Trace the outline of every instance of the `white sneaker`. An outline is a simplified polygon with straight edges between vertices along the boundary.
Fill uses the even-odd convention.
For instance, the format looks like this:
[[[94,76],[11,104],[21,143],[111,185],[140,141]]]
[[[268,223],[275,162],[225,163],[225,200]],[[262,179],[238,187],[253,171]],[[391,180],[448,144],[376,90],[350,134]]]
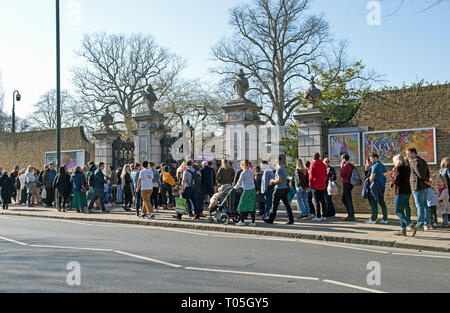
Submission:
[[[323,216],[322,221],[326,221],[327,219],[328,218],[324,217]]]
[[[423,226],[423,231],[428,231],[429,230],[428,226]]]
[[[247,226],[253,227],[256,227],[256,223],[251,223]]]
[[[322,221],[322,218],[318,218],[316,217],[311,220],[313,221]]]
[[[377,222],[370,219],[365,222],[367,224],[376,224]]]
[[[245,223],[239,222],[234,225],[238,226],[245,226]]]
[[[379,223],[381,224],[388,225],[389,224],[387,220],[381,220]]]

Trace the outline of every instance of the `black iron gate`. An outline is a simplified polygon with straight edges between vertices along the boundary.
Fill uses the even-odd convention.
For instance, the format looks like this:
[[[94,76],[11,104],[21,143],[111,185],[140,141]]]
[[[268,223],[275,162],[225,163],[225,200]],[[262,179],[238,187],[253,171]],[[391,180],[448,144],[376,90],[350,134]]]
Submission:
[[[120,168],[127,164],[131,164],[135,162],[134,155],[135,150],[135,146],[134,142],[129,139],[124,141],[119,137],[114,141],[112,145],[113,151],[113,166],[115,169]]]
[[[174,160],[172,156],[171,150],[173,145],[179,138],[169,136],[165,134],[161,140],[162,154],[162,163],[164,163],[168,165],[172,164],[173,162],[177,162],[177,160]]]

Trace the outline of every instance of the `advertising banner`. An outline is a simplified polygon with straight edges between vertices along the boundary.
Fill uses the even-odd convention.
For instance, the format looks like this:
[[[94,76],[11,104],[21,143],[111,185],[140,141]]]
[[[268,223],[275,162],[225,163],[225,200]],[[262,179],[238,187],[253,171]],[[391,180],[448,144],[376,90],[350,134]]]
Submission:
[[[406,150],[409,148],[415,148],[417,151],[419,156],[432,165],[437,164],[436,133],[436,128],[429,128],[427,129],[417,129],[397,130],[385,131],[367,132],[363,134],[364,142],[364,156],[365,160],[371,153],[378,153],[381,162],[387,165],[393,165],[393,157],[398,154],[402,154],[406,158]]]

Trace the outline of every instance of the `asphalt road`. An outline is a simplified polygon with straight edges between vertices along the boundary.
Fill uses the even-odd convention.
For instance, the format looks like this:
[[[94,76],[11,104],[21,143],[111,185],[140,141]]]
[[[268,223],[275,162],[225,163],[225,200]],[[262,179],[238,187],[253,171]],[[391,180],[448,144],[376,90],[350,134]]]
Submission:
[[[124,292],[229,293],[245,293],[362,292],[448,292],[450,288],[450,254],[430,253],[390,248],[360,246],[278,238],[273,238],[137,226],[0,216],[0,292],[87,292]],[[74,268],[67,269],[67,265],[74,261],[80,266],[80,275],[72,275]],[[68,277],[80,277],[80,285],[68,285]]]

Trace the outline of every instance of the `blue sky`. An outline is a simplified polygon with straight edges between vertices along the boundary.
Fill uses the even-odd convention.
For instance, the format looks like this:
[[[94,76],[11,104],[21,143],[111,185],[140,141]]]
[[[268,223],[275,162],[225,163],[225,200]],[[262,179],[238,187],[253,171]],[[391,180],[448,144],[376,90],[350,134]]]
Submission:
[[[252,0],[134,0],[130,1],[108,0],[61,0],[62,72],[62,88],[72,90],[70,68],[78,62],[73,51],[78,48],[83,34],[101,31],[116,33],[144,33],[153,35],[158,43],[186,59],[188,65],[183,75],[189,78],[208,78],[208,68],[214,65],[211,59],[211,47],[224,36],[229,36],[232,32],[228,24],[229,9],[239,4],[249,4]],[[311,7],[311,13],[323,14],[330,23],[332,32],[336,39],[348,39],[350,57],[363,60],[367,66],[385,75],[386,84],[395,85],[414,82],[418,79],[444,82],[450,80],[450,3],[419,13],[428,1],[407,0],[401,9],[393,16],[382,17],[380,26],[369,26],[366,20],[371,10],[367,9],[368,0],[315,0]],[[12,94],[15,89],[19,89],[23,99],[17,107],[17,114],[24,118],[32,109],[32,105],[38,101],[40,95],[55,87],[55,17],[54,0],[0,0],[0,69],[6,94],[4,111],[11,111]],[[401,0],[379,1],[382,15],[387,15],[395,10]]]

